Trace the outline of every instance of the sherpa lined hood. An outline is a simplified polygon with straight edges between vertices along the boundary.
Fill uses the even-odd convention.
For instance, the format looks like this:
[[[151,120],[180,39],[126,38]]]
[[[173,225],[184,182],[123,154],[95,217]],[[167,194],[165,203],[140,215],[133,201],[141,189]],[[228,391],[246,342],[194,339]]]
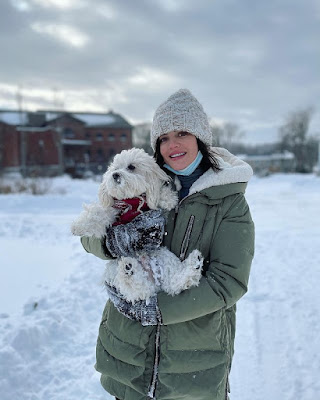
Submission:
[[[201,192],[212,187],[217,197],[223,197],[230,194],[235,190],[239,192],[244,192],[248,182],[254,173],[251,166],[225,149],[218,147],[211,147],[212,152],[213,151],[221,169],[219,172],[214,172],[211,168],[204,173],[191,187],[189,192],[189,196],[195,193]],[[180,191],[181,185],[177,176],[175,178],[175,184],[178,190]],[[234,187],[225,187],[230,184],[240,184],[242,185],[235,185],[241,187],[241,189]],[[217,188],[221,186],[226,186],[219,190]],[[226,191],[225,195],[221,194]]]

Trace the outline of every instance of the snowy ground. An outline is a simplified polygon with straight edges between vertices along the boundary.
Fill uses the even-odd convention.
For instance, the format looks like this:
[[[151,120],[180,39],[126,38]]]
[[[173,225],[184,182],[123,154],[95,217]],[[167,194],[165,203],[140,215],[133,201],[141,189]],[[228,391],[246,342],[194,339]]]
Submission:
[[[98,184],[90,181],[73,181],[64,177],[55,179],[54,186],[67,189],[67,194],[48,194],[44,196],[20,195],[0,195],[0,391],[2,400],[93,400],[112,399],[100,386],[98,374],[94,371],[95,345],[99,322],[106,298],[101,283],[104,262],[86,253],[79,244],[79,240],[69,234],[70,221],[81,211],[81,203],[95,200]],[[310,175],[275,175],[267,178],[253,178],[248,188],[247,196],[256,225],[256,254],[253,265],[249,292],[238,304],[238,324],[235,354],[231,378],[231,400],[313,400],[319,397],[320,387],[318,376],[320,368],[319,319],[320,245],[319,211],[320,197],[320,178]]]

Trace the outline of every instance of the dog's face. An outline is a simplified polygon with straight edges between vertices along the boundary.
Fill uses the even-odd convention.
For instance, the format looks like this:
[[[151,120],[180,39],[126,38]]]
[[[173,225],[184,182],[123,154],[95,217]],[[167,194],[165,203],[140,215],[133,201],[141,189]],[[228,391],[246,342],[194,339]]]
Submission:
[[[170,179],[165,173],[156,163],[155,160],[142,149],[132,148],[132,149],[123,151],[115,156],[114,160],[103,177],[99,192],[99,198],[102,205],[106,207],[113,204],[113,198],[120,200],[139,196],[146,192],[147,202],[150,208],[157,208],[157,198],[159,198],[161,187]]]

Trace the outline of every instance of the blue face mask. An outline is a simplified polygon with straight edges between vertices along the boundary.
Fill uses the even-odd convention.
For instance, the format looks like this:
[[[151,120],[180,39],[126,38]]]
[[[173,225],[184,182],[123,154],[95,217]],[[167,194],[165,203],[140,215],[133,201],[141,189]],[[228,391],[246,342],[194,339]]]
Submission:
[[[197,156],[195,159],[190,165],[185,168],[181,170],[176,170],[171,167],[167,164],[164,164],[163,166],[170,171],[176,174],[177,175],[189,176],[190,175],[194,172],[199,165],[203,157],[202,153],[199,150]]]

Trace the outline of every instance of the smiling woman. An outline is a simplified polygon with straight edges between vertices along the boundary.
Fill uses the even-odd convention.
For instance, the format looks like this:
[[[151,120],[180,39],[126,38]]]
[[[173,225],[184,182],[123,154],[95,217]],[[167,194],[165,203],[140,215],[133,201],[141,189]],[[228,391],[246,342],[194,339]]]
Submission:
[[[176,170],[181,170],[185,168],[195,160],[198,154],[198,147],[196,137],[191,134],[187,132],[180,132],[172,131],[168,133],[163,135],[159,138],[160,146],[160,150],[164,160],[167,165]]]
[[[211,146],[212,134],[207,117],[200,103],[188,90],[178,90],[156,109],[151,132],[151,144],[155,152],[155,158],[160,167],[172,177],[178,191],[180,202],[168,215],[163,244],[183,262],[193,251],[198,250],[205,257],[199,286],[191,287],[174,296],[169,295],[162,290],[148,300],[132,304],[124,301],[121,293],[113,293],[104,310],[98,338],[96,368],[101,374],[101,383],[108,392],[122,400],[168,399],[201,400],[228,400],[230,370],[234,347],[236,302],[246,293],[254,248],[254,226],[244,194],[253,170],[250,166],[224,149]],[[114,242],[113,236],[108,234],[103,240],[82,241],[85,249],[103,259],[111,257],[110,250]],[[130,230],[125,230],[133,249],[138,222],[134,219]],[[142,251],[148,254],[147,245],[141,240]],[[123,255],[121,249],[112,256],[119,257]],[[184,279],[184,269],[179,278]]]

